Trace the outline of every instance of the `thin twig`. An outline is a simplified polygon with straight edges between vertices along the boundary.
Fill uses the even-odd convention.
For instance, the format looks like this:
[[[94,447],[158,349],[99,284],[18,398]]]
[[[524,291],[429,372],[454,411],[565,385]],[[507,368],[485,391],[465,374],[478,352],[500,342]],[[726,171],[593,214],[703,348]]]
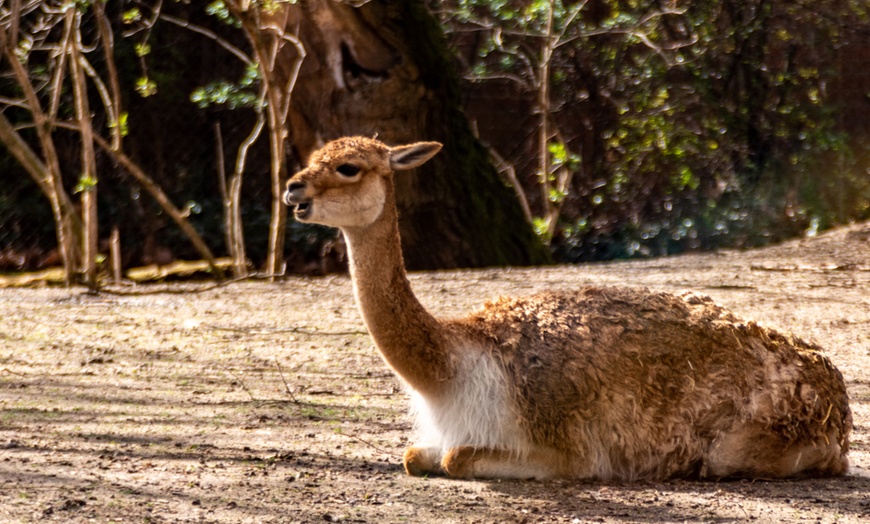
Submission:
[[[63,34],[61,38],[60,47],[57,51],[58,59],[58,64],[52,76],[51,86],[52,84],[48,114],[51,118],[55,118],[58,114],[64,78],[64,74],[66,70],[66,62],[71,34],[71,25],[65,23]]]
[[[3,105],[18,107],[29,111],[29,106],[25,100],[18,100],[4,97],[0,96],[0,104],[5,104]]]
[[[497,169],[506,175],[514,189],[524,215],[529,224],[533,224],[533,218],[530,206],[526,195],[518,179],[514,166],[503,158],[493,147],[487,146],[489,152],[497,164]]]
[[[251,391],[247,386],[244,381],[231,371],[228,367],[224,367],[223,369],[232,376],[236,383],[248,394],[252,401],[257,403],[262,402],[255,397]]]
[[[100,292],[103,293],[116,296],[141,296],[163,294],[190,294],[206,292],[232,284],[248,280],[264,280],[269,278],[268,276],[252,275],[231,279],[223,281],[200,288],[196,289],[168,289],[141,291],[117,291],[106,288],[101,288]]]
[[[275,334],[289,333],[309,335],[338,336],[361,335],[368,335],[366,331],[357,330],[341,331],[320,331],[294,327],[289,329],[247,328],[240,328],[226,327],[209,324],[202,324],[206,327],[217,330],[224,331],[238,332],[250,334],[266,334],[270,335]]]
[[[298,36],[286,33],[281,27],[269,25],[263,29],[270,29],[278,38],[290,43],[296,48],[298,56],[294,63],[293,69],[285,87],[283,94],[284,102],[282,106],[280,115],[282,120],[282,124],[286,121],[290,106],[291,95],[295,87],[303,61],[307,54],[304,46]],[[276,48],[273,55],[273,61],[277,56],[277,54],[280,49]],[[274,63],[270,69],[274,70]],[[297,26],[297,34],[300,28]]]
[[[215,156],[218,179],[219,179],[219,187],[218,187],[221,197],[225,203],[228,199],[228,195],[226,171],[226,166],[221,128],[219,120],[214,123],[213,129],[215,137]]]
[[[384,449],[379,447],[364,439],[355,435],[348,434],[342,433],[338,433],[341,435],[346,437],[360,442],[383,454],[396,458],[400,458],[400,456],[393,452]]]
[[[116,113],[114,100],[112,98],[106,85],[93,66],[84,55],[79,55],[79,62],[86,74],[90,77],[96,88],[106,110],[110,125],[120,126],[119,117],[121,116]]]
[[[173,24],[199,34],[207,37],[248,65],[252,65],[253,61],[248,55],[238,48],[212,31],[203,27],[161,12],[159,18]]]
[[[266,95],[266,82],[261,82],[261,87],[259,92],[255,109],[257,120],[254,127],[251,132],[241,144],[240,144],[234,169],[233,176],[237,178],[242,176],[246,162],[249,149],[259,137],[265,124],[265,115],[263,111]]]
[[[280,377],[290,398],[293,403],[298,403],[297,399],[286,380],[279,362],[277,358],[275,359],[276,366]]]

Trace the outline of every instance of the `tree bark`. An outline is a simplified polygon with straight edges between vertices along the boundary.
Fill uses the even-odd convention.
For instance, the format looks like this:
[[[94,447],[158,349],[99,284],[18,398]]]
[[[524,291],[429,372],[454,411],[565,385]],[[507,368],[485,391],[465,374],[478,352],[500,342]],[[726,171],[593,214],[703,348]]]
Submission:
[[[292,148],[301,163],[325,141],[347,135],[375,136],[392,145],[430,139],[444,143],[444,150],[435,159],[414,172],[397,175],[396,186],[405,261],[409,269],[423,269],[538,264],[550,261],[549,254],[524,218],[515,194],[500,178],[485,149],[474,136],[462,109],[458,79],[441,29],[420,0],[397,2],[371,0],[358,8],[332,0],[302,0],[290,7],[287,31],[298,29],[307,54],[301,66],[288,117]],[[276,74],[290,75],[295,57],[289,49],[276,63]]]
[[[251,133],[239,147],[233,172],[228,179],[226,175],[226,168],[224,159],[223,140],[220,124],[214,125],[219,184],[224,214],[225,239],[228,251],[233,261],[233,278],[238,279],[248,277],[247,259],[244,238],[242,213],[241,209],[242,177],[248,149],[260,134],[264,124],[264,116],[259,112],[257,123]]]
[[[98,239],[97,174],[92,124],[85,76],[81,63],[81,17],[77,10],[69,9],[66,15],[73,27],[68,49],[76,118],[79,125],[81,137],[81,161],[82,171],[80,176],[83,234],[82,257],[82,265],[81,270],[84,282],[92,291],[96,291],[98,287],[97,273]]]
[[[284,183],[287,178],[286,152],[288,131],[287,122],[290,102],[300,65],[306,54],[304,46],[295,35],[296,31],[288,21],[292,9],[287,5],[282,9],[272,5],[267,6],[245,1],[226,0],[225,5],[241,23],[242,28],[251,44],[258,64],[266,100],[266,114],[269,130],[271,191],[272,195],[266,273],[270,279],[284,274],[284,243],[286,230],[287,210],[282,201]]]

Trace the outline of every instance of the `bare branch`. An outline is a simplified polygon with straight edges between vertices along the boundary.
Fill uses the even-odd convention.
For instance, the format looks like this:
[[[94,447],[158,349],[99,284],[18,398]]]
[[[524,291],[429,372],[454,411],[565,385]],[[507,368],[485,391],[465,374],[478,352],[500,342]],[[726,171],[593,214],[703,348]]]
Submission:
[[[289,110],[291,99],[291,94],[294,90],[303,61],[306,56],[306,52],[304,46],[301,41],[296,35],[288,34],[282,29],[272,26],[266,27],[272,30],[282,39],[291,43],[296,49],[298,55],[293,67],[291,74],[284,89],[284,103],[281,110],[282,121],[286,121]],[[297,26],[297,34],[299,28]]]
[[[253,65],[253,60],[241,50],[229,42],[212,31],[206,28],[166,14],[160,14],[159,18],[173,24],[199,34],[207,37],[232,54],[247,65]]]
[[[537,75],[536,69],[531,58],[528,53],[510,49],[504,46],[501,36],[501,29],[495,29],[495,34],[493,35],[493,39],[496,43],[498,50],[506,55],[513,56],[522,62],[526,70],[526,73],[533,84],[523,81],[519,82],[520,84],[532,89],[539,84],[540,80]]]
[[[116,112],[114,99],[110,94],[107,87],[91,64],[84,55],[79,55],[79,61],[82,69],[93,82],[103,103],[105,109],[110,122],[117,124],[119,116]],[[113,137],[113,147],[118,148]]]
[[[20,0],[11,0],[11,19],[9,40],[13,42],[18,42],[18,33],[20,25],[20,21],[21,9]]]
[[[527,197],[523,188],[519,181],[513,164],[509,163],[502,157],[498,153],[493,147],[487,146],[489,152],[497,164],[496,168],[507,176],[517,195],[522,210],[526,219],[530,225],[533,221],[533,217]]]
[[[238,151],[237,159],[234,170],[234,176],[239,176],[243,173],[246,162],[248,152],[250,148],[256,141],[259,137],[265,125],[265,115],[262,109],[265,99],[266,94],[265,89],[265,83],[263,83],[258,97],[257,108],[257,120],[255,125],[251,132],[240,145]]]
[[[26,70],[22,61],[36,47],[42,46],[69,8],[61,9],[54,12],[43,3],[38,2],[21,8],[35,10],[37,4],[45,15],[40,17],[31,28],[33,34],[27,32],[21,33],[18,27],[14,28],[18,39],[11,42],[7,30],[13,29],[6,25],[0,27],[0,52],[8,61],[13,77],[21,90],[28,109],[32,117],[42,153],[41,157],[31,150],[10,125],[3,131],[10,131],[4,140],[12,152],[36,181],[50,203],[55,221],[57,238],[64,266],[64,279],[67,284],[74,283],[79,265],[82,233],[81,222],[64,187],[58,154],[52,136],[54,117],[45,113],[38,96],[38,91],[45,86],[34,84],[35,78]],[[43,47],[59,57],[62,64],[69,42],[72,28],[67,16],[62,38],[66,42],[61,46],[54,44]],[[60,92],[61,76],[54,76],[56,91]],[[3,124],[10,123],[3,117]],[[16,27],[20,19],[16,19]]]
[[[391,456],[397,459],[400,458],[398,454],[391,452],[380,447],[376,446],[370,442],[356,435],[340,433],[341,435],[354,440],[358,441],[363,444],[368,446],[377,451],[388,456]]]
[[[228,373],[233,379],[235,383],[239,385],[248,395],[253,402],[258,403],[262,401],[258,399],[254,396],[252,391],[247,387],[246,383],[226,366],[223,367],[224,371]]]
[[[578,40],[595,36],[619,34],[626,35],[635,35],[635,33],[640,33],[639,28],[653,20],[664,16],[677,15],[683,15],[687,10],[669,9],[664,10],[656,11],[648,14],[629,27],[617,28],[603,28],[595,30],[581,32],[569,38],[560,40],[556,46],[558,48]],[[697,35],[693,35],[692,40],[684,45],[677,45],[674,49],[688,45],[697,41]],[[664,49],[667,47],[662,47],[659,49]]]
[[[44,193],[49,194],[51,191],[51,175],[48,168],[45,164],[27,143],[18,133],[17,130],[1,111],[0,114],[0,143],[4,144],[9,152],[25,169],[31,177],[37,183]]]
[[[96,144],[110,155],[115,160],[146,189],[161,207],[179,227],[183,231],[199,254],[208,262],[210,268],[218,278],[223,278],[223,271],[218,265],[216,259],[207,245],[199,234],[184,217],[183,213],[175,207],[157,183],[152,180],[134,161],[121,151],[114,149],[105,139],[94,133],[93,138]],[[65,124],[57,123],[57,125],[79,131],[81,129],[75,124]]]
[[[122,101],[121,96],[120,82],[115,63],[114,40],[111,24],[106,14],[103,2],[97,1],[93,3],[95,13],[97,17],[97,24],[101,42],[102,42],[107,72],[111,89],[111,97],[109,97],[104,85],[100,88],[102,82],[92,67],[88,74],[98,86],[110,119],[110,128],[112,132],[112,147],[120,151],[123,134],[120,120],[122,111],[121,106]]]
[[[535,88],[524,79],[520,76],[507,73],[501,73],[497,74],[488,74],[484,76],[468,75],[464,76],[465,79],[474,82],[482,82],[494,80],[507,80],[519,84],[524,90],[532,90]]]
[[[215,143],[215,152],[216,168],[219,182],[218,186],[221,197],[225,203],[228,199],[226,170],[226,166],[222,132],[220,122],[215,122],[213,128]]]
[[[555,39],[557,47],[560,41],[564,38],[564,36],[573,24],[574,21],[583,9],[588,1],[589,0],[584,0],[577,4],[573,12],[569,16],[558,35]]]
[[[60,164],[54,144],[50,134],[51,119],[42,110],[36,91],[31,83],[29,75],[11,47],[7,45],[5,31],[0,31],[0,45],[6,57],[12,68],[16,80],[24,95],[31,112],[47,164],[52,173],[60,174]]]
[[[0,96],[0,104],[5,104],[3,105],[17,107],[27,110],[29,110],[29,106],[25,100],[19,99],[12,99]]]
[[[72,25],[65,21],[63,34],[61,41],[60,47],[57,51],[57,57],[58,63],[55,69],[51,84],[51,98],[48,112],[49,118],[53,119],[57,117],[57,113],[59,109],[60,98],[62,91],[62,86],[66,69],[66,62],[70,45],[72,30]]]
[[[277,358],[275,358],[276,367],[278,371],[280,377],[285,387],[287,393],[293,403],[299,403],[295,395],[286,380],[282,369],[280,364]]]
[[[152,14],[151,18],[140,24],[140,26],[123,32],[123,37],[129,37],[143,31],[148,31],[149,33],[156,23],[162,11],[162,0],[158,0],[156,5],[151,7]],[[135,2],[140,5],[145,5],[144,2],[139,1]],[[146,35],[145,40],[148,40],[148,35]]]

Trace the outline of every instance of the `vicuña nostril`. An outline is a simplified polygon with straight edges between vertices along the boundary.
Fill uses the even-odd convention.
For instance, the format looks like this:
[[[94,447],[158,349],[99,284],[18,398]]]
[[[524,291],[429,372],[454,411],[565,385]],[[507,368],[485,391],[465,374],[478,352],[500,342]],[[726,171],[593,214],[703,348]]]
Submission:
[[[305,183],[297,181],[295,182],[289,182],[287,186],[287,191],[291,192],[299,189],[303,189],[305,187]]]

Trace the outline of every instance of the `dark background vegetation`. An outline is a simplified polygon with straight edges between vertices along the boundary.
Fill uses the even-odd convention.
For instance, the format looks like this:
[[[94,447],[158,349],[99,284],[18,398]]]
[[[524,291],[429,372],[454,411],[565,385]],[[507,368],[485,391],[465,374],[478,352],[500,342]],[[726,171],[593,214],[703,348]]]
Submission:
[[[870,21],[864,0],[726,0],[719,2],[560,1],[452,0],[427,4],[446,33],[461,82],[465,110],[483,141],[515,169],[534,216],[541,216],[547,197],[560,200],[560,217],[550,246],[555,260],[567,262],[667,255],[691,250],[757,246],[870,217]],[[177,204],[190,208],[190,219],[216,254],[225,253],[221,203],[217,181],[215,123],[219,123],[228,151],[233,151],[252,127],[255,117],[245,103],[244,93],[256,93],[256,82],[244,84],[245,68],[212,40],[173,24],[156,23],[147,38],[152,52],[141,60],[119,21],[116,49],[129,119],[126,149]],[[196,257],[182,235],[134,181],[98,154],[100,237],[107,237],[112,227],[120,227],[126,266]],[[0,151],[0,271],[21,271],[58,263],[52,215],[46,200],[16,161]],[[554,7],[556,26],[580,5],[582,10],[565,33],[578,35],[552,56],[552,121],[561,132],[550,144],[553,162],[573,172],[570,192],[544,197],[539,190],[536,93],[524,76],[522,56],[534,58],[541,41],[540,20],[547,7]],[[262,265],[266,251],[270,205],[268,142],[263,138],[254,145],[244,180],[243,209],[247,254],[255,266]],[[333,242],[335,232],[291,223],[286,227],[288,271],[320,271],[323,242]],[[243,49],[247,45],[242,33],[194,3],[165,2],[164,11],[209,29]],[[56,139],[66,165],[77,166],[79,135],[58,129]],[[146,70],[157,91],[144,97],[132,87]],[[0,96],[15,97],[14,83],[0,75]],[[680,11],[636,25],[651,13],[672,8]],[[222,90],[230,94],[192,101],[192,94]],[[24,117],[22,110],[8,106],[3,113],[13,122]],[[70,168],[66,189],[72,194],[79,174]],[[291,156],[287,160],[291,172],[300,162]]]

